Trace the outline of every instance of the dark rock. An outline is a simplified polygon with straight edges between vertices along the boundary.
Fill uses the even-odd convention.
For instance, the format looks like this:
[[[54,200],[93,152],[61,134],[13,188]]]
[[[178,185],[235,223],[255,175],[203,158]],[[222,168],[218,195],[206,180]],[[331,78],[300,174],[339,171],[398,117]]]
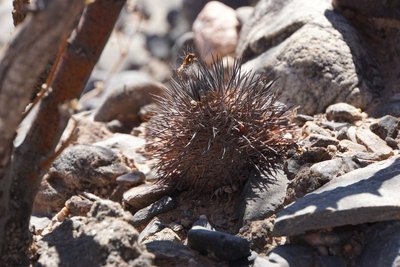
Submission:
[[[209,222],[206,216],[204,215],[200,215],[198,220],[193,223],[192,228],[198,227],[202,227],[201,228],[213,231],[215,230],[214,228]]]
[[[373,101],[375,91],[380,92],[383,88],[383,80],[377,64],[352,24],[338,13],[334,12],[329,0],[309,3],[299,0],[272,1],[266,0],[261,0],[255,7],[251,17],[242,28],[236,52],[246,62],[243,67],[248,70],[264,71],[271,74],[272,78],[279,77],[277,87],[285,88],[282,92],[282,101],[291,103],[295,106],[300,106],[300,112],[307,114],[323,113],[327,106],[336,102],[345,102],[364,109]]]
[[[372,17],[381,18],[396,19],[400,19],[400,15],[395,11],[400,10],[400,3],[396,1],[394,2],[386,2],[378,3],[372,0],[334,0],[333,2],[335,7],[342,11],[348,10],[358,15]]]
[[[155,184],[144,184],[137,187],[132,188],[123,194],[123,200],[125,204],[129,205],[129,209],[134,213],[143,208],[151,204],[174,191],[173,187],[167,185]]]
[[[278,209],[282,208],[285,197],[288,180],[283,171],[277,171],[277,173],[273,175],[259,175],[261,174],[252,175],[247,182],[238,201],[238,211],[240,220],[244,223],[255,220],[267,217],[275,213]]]
[[[201,267],[218,266],[218,263],[208,258],[201,255],[197,252],[189,249],[188,247],[176,242],[170,241],[153,241],[145,244],[148,251],[154,254],[154,263],[156,266],[175,267],[186,266]]]
[[[374,153],[378,155],[381,159],[385,159],[393,155],[394,154],[392,148],[387,145],[385,141],[380,138],[375,134],[368,129],[363,128],[359,128],[356,133],[356,137],[359,143],[363,144],[368,150],[369,151]]]
[[[176,208],[177,204],[176,200],[168,196],[164,196],[164,197],[150,205],[136,212],[133,216],[133,224],[135,227],[139,226],[147,221],[151,220],[154,217],[160,214],[171,210]]]
[[[394,221],[378,223],[372,226],[366,231],[365,235],[366,239],[364,240],[365,244],[362,250],[362,253],[357,258],[355,267],[364,267],[387,266],[395,267],[400,265],[400,221]]]
[[[322,126],[334,131],[339,131],[344,128],[351,126],[349,123],[343,122],[327,121],[325,121],[321,123]]]
[[[400,210],[400,198],[397,196],[400,189],[400,158],[396,157],[388,160],[370,165],[364,168],[358,169],[341,176],[334,178],[328,183],[321,188],[289,205],[285,209],[278,213],[273,232],[274,236],[289,235],[296,235],[311,230],[323,229],[337,226],[358,224],[396,219]]]
[[[34,212],[46,214],[51,211],[59,211],[64,205],[65,201],[71,197],[77,191],[81,191],[96,192],[101,195],[109,195],[107,188],[115,184],[115,178],[127,172],[130,170],[112,150],[100,146],[80,145],[75,145],[64,150],[60,156],[54,161],[47,174],[44,178],[34,203]]]
[[[116,86],[111,89],[105,91],[105,95],[103,97],[102,103],[96,111],[94,115],[94,121],[107,122],[117,119],[123,123],[131,124],[133,125],[139,122],[138,114],[142,106],[152,103],[154,99],[154,95],[160,95],[164,90],[164,85],[154,81],[145,75],[142,76],[138,75],[132,75],[138,79],[127,81],[126,84]]]
[[[219,259],[227,261],[235,261],[243,258],[247,258],[251,254],[250,249],[249,242],[245,239],[231,235],[226,233],[216,231],[212,231],[205,229],[198,228],[189,230],[188,235],[188,246],[195,250],[196,250],[203,254],[210,252],[214,253]]]
[[[139,171],[133,171],[135,172],[130,172],[122,175],[116,178],[116,181],[118,184],[125,185],[132,187],[143,183],[145,180],[145,174]]]
[[[305,147],[327,147],[330,145],[338,146],[339,142],[336,138],[318,134],[310,134],[307,138],[302,141]]]
[[[314,252],[312,248],[308,246],[298,245],[281,245],[271,250],[271,251],[268,255],[268,260],[270,263],[270,265],[266,265],[264,266],[279,267],[314,267],[316,260],[314,254]]]
[[[392,138],[396,138],[398,134],[399,123],[399,119],[390,115],[386,115],[378,120],[378,121],[370,125],[370,130],[384,140],[388,137]]]
[[[101,210],[103,212],[90,212],[88,217],[72,217],[66,219],[51,232],[43,237],[37,244],[39,257],[36,266],[136,266],[138,267],[153,266],[152,255],[147,252],[144,246],[139,245],[137,241],[138,237],[138,233],[134,227],[125,220],[132,215],[122,210],[121,206],[110,201],[102,201],[102,204],[95,203],[92,209]]]
[[[302,127],[305,123],[309,121],[313,121],[315,119],[311,116],[302,114],[298,114],[293,118],[293,122],[297,124],[298,126]]]
[[[319,255],[316,257],[318,264],[317,266],[322,267],[347,267],[348,265],[348,264],[344,258],[339,256],[321,256]]]
[[[390,137],[386,137],[385,140],[387,145],[391,147],[393,149],[397,149],[399,148],[399,144],[398,141],[397,141]]]
[[[336,104],[330,105],[326,110],[326,116],[328,120],[332,120],[338,122],[347,122],[352,123],[363,118],[362,117],[360,110],[353,106],[346,103],[338,103]]]

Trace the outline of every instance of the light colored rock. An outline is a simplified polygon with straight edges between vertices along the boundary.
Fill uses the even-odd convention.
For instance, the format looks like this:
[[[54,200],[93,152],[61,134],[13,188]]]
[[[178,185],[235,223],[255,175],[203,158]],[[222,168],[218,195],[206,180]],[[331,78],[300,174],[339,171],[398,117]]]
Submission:
[[[367,150],[365,146],[360,144],[358,144],[346,139],[339,141],[339,145],[340,149],[352,152],[366,152]]]
[[[236,16],[235,10],[217,1],[212,1],[207,3],[196,19],[193,24],[194,40],[196,47],[199,52],[201,57],[205,62],[210,63],[212,62],[213,58],[221,58],[225,56],[234,54],[238,39],[238,33],[237,29],[239,25],[239,22]]]
[[[311,134],[318,134],[330,137],[332,136],[328,130],[324,129],[316,124],[312,121],[307,121],[302,128],[302,133],[307,136]]]
[[[158,240],[161,241],[168,241],[181,242],[181,238],[172,230],[168,228],[165,228],[158,232],[157,232],[153,235],[151,235],[143,239],[142,243],[145,244],[154,241]]]
[[[307,114],[321,113],[331,104],[338,102],[345,102],[364,109],[372,101],[375,92],[383,89],[383,81],[377,66],[352,24],[338,13],[333,11],[330,0],[313,1],[291,0],[276,1],[262,0],[258,3],[252,16],[242,28],[237,49],[237,56],[243,58],[245,62],[243,69],[264,71],[271,74],[272,78],[279,77],[276,83],[277,88],[282,88],[282,101],[300,106],[300,112]]]
[[[352,123],[363,118],[360,110],[353,106],[346,103],[335,103],[337,104],[330,105],[326,110],[326,116],[328,120],[331,120],[339,122],[348,122]]]
[[[393,155],[394,154],[392,148],[387,145],[385,141],[375,134],[368,129],[364,128],[359,128],[356,133],[356,137],[359,143],[363,144],[367,149],[367,150],[377,154],[381,159],[385,159]]]
[[[105,196],[109,193],[107,189],[110,185],[115,184],[115,178],[131,170],[126,166],[114,152],[106,148],[97,146],[81,145],[77,145],[65,149],[59,157],[54,161],[47,174],[44,178],[35,199],[34,206],[34,212],[48,214],[49,211],[59,211],[64,205],[65,201],[69,199],[77,191],[82,191],[95,192],[97,189],[99,194]]]
[[[273,234],[276,236],[300,234],[310,230],[324,229],[338,226],[351,225],[390,220],[396,220],[400,211],[400,198],[398,193],[400,189],[400,157],[395,157],[384,161],[372,164],[364,168],[358,169],[341,176],[334,178],[322,187],[307,195],[288,206],[278,214],[274,225]]]

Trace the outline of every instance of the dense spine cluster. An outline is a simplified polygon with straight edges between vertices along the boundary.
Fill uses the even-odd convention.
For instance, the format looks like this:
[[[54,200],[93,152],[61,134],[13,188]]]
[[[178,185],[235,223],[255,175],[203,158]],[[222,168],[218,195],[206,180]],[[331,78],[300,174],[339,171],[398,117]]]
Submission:
[[[149,155],[157,160],[156,168],[160,176],[160,182],[177,185],[182,189],[196,190],[198,192],[210,192],[227,185],[240,185],[247,180],[250,173],[255,171],[270,174],[282,166],[283,160],[288,149],[294,146],[294,142],[289,135],[293,128],[290,119],[292,111],[284,105],[277,102],[278,94],[273,88],[273,82],[267,82],[263,77],[241,70],[240,61],[236,61],[230,67],[221,60],[217,60],[210,66],[197,60],[188,66],[182,66],[170,82],[170,86],[162,97],[158,98],[158,105],[155,116],[149,122],[147,128],[147,137],[150,142],[147,148]]]

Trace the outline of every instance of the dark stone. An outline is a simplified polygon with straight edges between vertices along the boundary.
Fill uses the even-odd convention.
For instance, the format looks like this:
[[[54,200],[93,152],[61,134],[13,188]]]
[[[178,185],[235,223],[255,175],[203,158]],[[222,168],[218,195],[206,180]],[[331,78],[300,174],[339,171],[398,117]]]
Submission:
[[[293,122],[297,124],[300,128],[301,127],[308,121],[312,121],[315,119],[311,116],[302,114],[298,114],[293,118]]]
[[[299,245],[282,245],[272,249],[270,253],[268,254],[268,258],[269,262],[276,264],[274,265],[267,265],[265,266],[288,267],[315,267],[315,258],[313,249],[309,246]]]
[[[278,209],[282,208],[285,197],[288,180],[285,174],[279,169],[275,175],[264,175],[256,174],[251,176],[247,182],[238,201],[238,211],[240,220],[244,223],[251,221],[265,218],[275,213]]]
[[[138,242],[140,242],[145,238],[158,232],[165,228],[165,225],[156,217],[152,219],[148,224],[140,233],[138,238]]]
[[[398,133],[399,123],[399,119],[390,115],[386,115],[378,120],[378,121],[370,125],[370,130],[380,137],[380,138],[384,140],[388,137],[393,138],[393,139],[397,137]]]
[[[319,255],[316,257],[318,264],[317,266],[322,267],[347,267],[348,265],[348,264],[344,258],[339,256],[323,256]]]
[[[395,267],[400,266],[400,221],[394,221],[378,223],[370,227],[365,233],[365,244],[362,250],[362,253],[357,258],[355,267],[365,267],[386,266]]]
[[[321,188],[307,195],[288,206],[278,214],[274,226],[273,233],[275,236],[300,234],[310,230],[315,230],[344,225],[352,225],[373,222],[397,219],[400,211],[400,199],[397,194],[400,190],[400,157],[394,157],[394,158],[370,165],[364,168],[358,169],[341,176],[333,178],[332,180]]]
[[[168,196],[164,196],[164,197],[150,205],[136,212],[133,216],[133,224],[135,227],[139,226],[147,221],[151,220],[151,219],[160,214],[175,209],[177,206],[177,200]]]
[[[218,266],[216,262],[206,257],[201,255],[197,252],[188,248],[188,247],[176,242],[170,241],[153,241],[145,244],[147,250],[155,256],[154,261],[155,266],[175,267],[186,266],[206,267],[211,266]]]
[[[120,176],[116,178],[116,181],[118,184],[125,185],[132,187],[143,183],[145,180],[145,174],[139,171],[135,171],[133,172],[127,173]]]
[[[219,259],[227,261],[235,261],[243,258],[247,258],[251,254],[249,242],[245,239],[221,232],[208,230],[206,229],[197,228],[189,230],[187,238],[188,238],[188,246],[198,251],[203,254],[210,252],[214,253]]]

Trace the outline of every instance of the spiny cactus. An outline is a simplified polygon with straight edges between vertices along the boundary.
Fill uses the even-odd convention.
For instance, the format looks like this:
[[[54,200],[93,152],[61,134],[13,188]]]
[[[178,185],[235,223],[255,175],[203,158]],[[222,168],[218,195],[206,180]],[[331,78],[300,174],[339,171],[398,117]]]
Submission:
[[[147,148],[147,153],[157,160],[156,169],[160,176],[159,183],[166,183],[175,185],[182,189],[194,190],[198,192],[212,193],[219,188],[229,185],[242,185],[252,171],[270,174],[282,165],[287,150],[295,145],[290,136],[293,126],[290,122],[292,111],[282,104],[277,103],[278,95],[271,82],[267,83],[263,77],[250,72],[242,71],[240,61],[236,61],[229,66],[221,60],[216,60],[210,67],[199,60],[191,60],[190,64],[181,66],[170,82],[165,94],[157,99],[158,105],[154,116],[148,123],[146,133],[149,144]]]

